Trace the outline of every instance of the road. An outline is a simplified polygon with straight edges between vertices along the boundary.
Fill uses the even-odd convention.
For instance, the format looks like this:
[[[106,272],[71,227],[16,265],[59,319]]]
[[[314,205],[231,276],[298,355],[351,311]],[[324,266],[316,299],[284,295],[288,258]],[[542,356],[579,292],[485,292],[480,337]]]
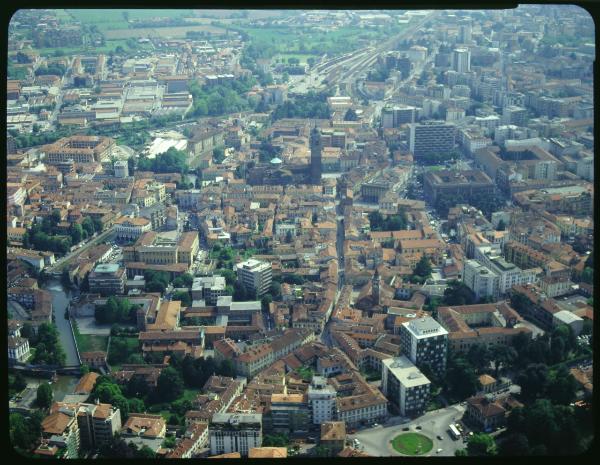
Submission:
[[[465,448],[463,440],[454,440],[449,436],[448,429],[449,424],[459,420],[465,411],[465,407],[456,404],[446,408],[429,412],[419,418],[412,420],[398,416],[392,417],[383,425],[362,430],[347,436],[351,441],[356,437],[359,441],[363,451],[373,456],[402,456],[392,448],[390,441],[398,435],[404,433],[403,428],[409,428],[409,431],[419,432],[429,437],[433,442],[433,449],[425,456],[454,456],[455,450]],[[417,426],[421,426],[421,430],[416,430]],[[435,453],[439,449],[443,449],[440,453]]]
[[[46,269],[46,272],[51,274],[54,273],[60,273],[64,267],[73,259],[93,245],[96,245],[107,240],[111,240],[111,238],[115,233],[115,229],[116,228],[112,227],[107,230],[98,235],[98,236],[87,242],[80,248],[79,248],[74,251],[69,253],[55,262],[56,263]]]

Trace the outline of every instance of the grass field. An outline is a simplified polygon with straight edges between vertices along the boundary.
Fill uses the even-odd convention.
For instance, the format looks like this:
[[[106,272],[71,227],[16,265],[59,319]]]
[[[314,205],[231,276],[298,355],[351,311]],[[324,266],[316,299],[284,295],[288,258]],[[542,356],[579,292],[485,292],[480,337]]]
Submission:
[[[137,19],[144,20],[158,17],[165,18],[174,18],[192,15],[192,10],[171,10],[149,9],[75,9],[69,9],[65,11],[75,19],[85,24],[95,24],[101,32],[117,29],[124,29],[128,27],[128,23],[123,13],[127,13],[129,21]]]
[[[277,61],[283,58],[284,62],[287,63],[290,58],[295,58],[299,59],[300,63],[301,64],[305,64],[307,63],[307,59],[312,57],[316,59],[321,55],[317,54],[310,54],[288,53],[282,53],[275,56],[273,60]]]
[[[82,352],[95,351],[106,351],[107,346],[108,342],[108,336],[89,335],[85,334],[86,335],[79,335],[77,338],[77,342],[80,353]]]
[[[203,32],[208,32],[216,34],[224,34],[226,31],[222,28],[209,25],[199,25],[195,26],[180,26],[170,27],[148,28],[115,29],[107,30],[104,33],[107,40],[146,37],[158,37],[185,38],[186,32],[190,31]]]
[[[122,46],[127,51],[141,50],[142,49],[150,48],[150,44],[142,44],[136,43],[136,47],[132,49],[127,44],[126,39],[120,39],[116,40],[106,40],[105,45],[101,46],[91,46],[87,48],[82,46],[76,47],[62,47],[46,48],[34,49],[43,56],[53,56],[55,52],[59,50],[63,52],[65,56],[90,53],[94,54],[97,53],[108,53],[112,50],[115,50],[117,46]]]
[[[414,456],[418,455],[422,455],[428,452],[433,448],[433,444],[432,440],[425,436],[417,433],[406,433],[395,437],[391,442],[394,449],[401,454]]]

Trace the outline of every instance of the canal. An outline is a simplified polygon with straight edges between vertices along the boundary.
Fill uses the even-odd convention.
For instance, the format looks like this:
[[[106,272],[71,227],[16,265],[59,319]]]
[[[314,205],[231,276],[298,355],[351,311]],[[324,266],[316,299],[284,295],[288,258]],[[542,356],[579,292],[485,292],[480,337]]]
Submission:
[[[62,401],[67,394],[72,394],[75,387],[79,379],[78,377],[70,375],[58,375],[56,379],[50,383],[53,393],[53,399],[58,402]],[[24,378],[27,383],[27,386],[36,388],[40,384],[49,382],[50,380],[42,378],[38,378],[25,375]]]
[[[77,355],[75,344],[70,325],[68,320],[64,318],[65,311],[70,301],[71,295],[70,291],[65,291],[61,283],[56,280],[51,280],[44,284],[43,288],[49,291],[52,295],[52,301],[54,318],[59,334],[61,344],[66,354],[66,360],[65,365],[70,366],[75,366],[80,364]]]

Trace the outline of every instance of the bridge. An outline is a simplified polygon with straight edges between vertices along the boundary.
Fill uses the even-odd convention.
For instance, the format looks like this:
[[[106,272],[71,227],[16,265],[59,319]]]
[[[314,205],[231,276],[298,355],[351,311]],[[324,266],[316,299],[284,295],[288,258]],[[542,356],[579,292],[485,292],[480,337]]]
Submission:
[[[21,363],[12,365],[10,368],[19,371],[24,374],[36,377],[43,377],[51,379],[58,375],[73,375],[77,376],[81,375],[81,366],[65,366],[41,365],[19,364]]]

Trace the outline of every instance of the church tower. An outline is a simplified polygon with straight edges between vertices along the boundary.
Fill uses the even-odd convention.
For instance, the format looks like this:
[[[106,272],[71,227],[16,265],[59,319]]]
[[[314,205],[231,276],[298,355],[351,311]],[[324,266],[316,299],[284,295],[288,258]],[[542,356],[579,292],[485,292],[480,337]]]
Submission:
[[[381,305],[381,296],[380,292],[381,288],[381,277],[378,272],[377,268],[375,268],[375,272],[372,279],[372,297],[375,305]]]
[[[311,161],[310,164],[310,180],[311,184],[316,185],[321,185],[322,161],[322,144],[320,131],[316,128],[316,124],[311,131],[310,138]]]

